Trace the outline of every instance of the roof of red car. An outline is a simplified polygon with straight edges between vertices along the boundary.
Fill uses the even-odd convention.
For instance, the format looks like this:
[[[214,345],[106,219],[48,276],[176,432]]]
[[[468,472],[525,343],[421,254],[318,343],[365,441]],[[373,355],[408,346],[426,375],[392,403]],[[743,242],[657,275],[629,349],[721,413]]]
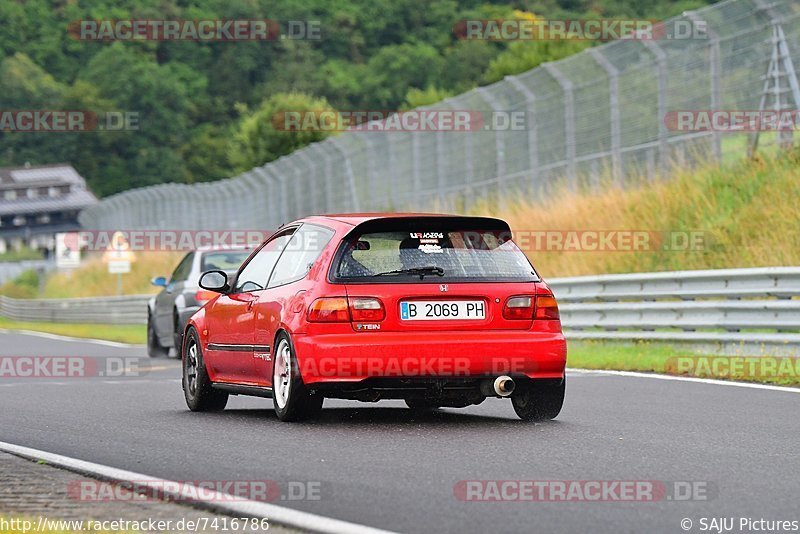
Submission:
[[[409,217],[459,217],[459,215],[436,213],[415,213],[411,212],[401,213],[355,213],[333,214],[325,214],[307,217],[305,220],[318,219],[330,219],[356,226],[366,221],[378,219]]]

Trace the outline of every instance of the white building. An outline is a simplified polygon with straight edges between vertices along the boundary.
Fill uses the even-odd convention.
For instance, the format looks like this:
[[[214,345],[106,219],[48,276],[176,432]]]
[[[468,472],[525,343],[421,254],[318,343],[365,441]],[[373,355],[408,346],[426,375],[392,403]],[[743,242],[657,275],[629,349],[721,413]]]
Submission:
[[[55,233],[78,230],[77,214],[83,209],[96,203],[97,199],[93,193],[87,189],[85,180],[69,164],[57,164],[41,166],[27,165],[23,167],[12,167],[0,168],[0,253],[26,246],[36,249],[54,250]]]

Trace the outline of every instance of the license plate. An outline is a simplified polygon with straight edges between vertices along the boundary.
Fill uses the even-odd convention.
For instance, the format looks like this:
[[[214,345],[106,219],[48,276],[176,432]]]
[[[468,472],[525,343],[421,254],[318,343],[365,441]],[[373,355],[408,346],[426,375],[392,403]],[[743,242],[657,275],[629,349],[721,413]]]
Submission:
[[[423,301],[415,300],[400,302],[400,314],[401,320],[480,320],[486,317],[485,302],[480,300],[468,301]]]

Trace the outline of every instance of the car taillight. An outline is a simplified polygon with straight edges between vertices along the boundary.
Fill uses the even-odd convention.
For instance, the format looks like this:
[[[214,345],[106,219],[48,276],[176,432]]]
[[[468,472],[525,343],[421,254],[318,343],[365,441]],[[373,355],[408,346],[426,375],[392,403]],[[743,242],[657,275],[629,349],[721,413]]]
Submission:
[[[194,294],[195,301],[199,304],[203,304],[208,301],[215,297],[217,294],[216,292],[205,290],[199,290]]]
[[[379,322],[383,320],[386,315],[383,304],[378,298],[364,298],[359,297],[350,299],[351,315],[353,322]]]
[[[556,320],[560,319],[559,309],[555,297],[551,295],[538,295],[536,298],[536,308],[535,319]]]
[[[350,317],[347,298],[343,297],[330,297],[326,298],[317,298],[310,306],[308,312],[308,322],[350,322]]]
[[[510,320],[521,319],[532,320],[534,313],[534,298],[531,296],[516,296],[508,299],[505,304],[503,310],[503,317]]]

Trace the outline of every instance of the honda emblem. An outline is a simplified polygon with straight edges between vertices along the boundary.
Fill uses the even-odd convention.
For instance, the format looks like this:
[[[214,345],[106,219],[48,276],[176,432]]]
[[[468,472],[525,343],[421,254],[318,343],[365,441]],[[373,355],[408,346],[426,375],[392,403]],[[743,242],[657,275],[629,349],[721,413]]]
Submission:
[[[448,285],[446,284],[440,284],[440,286],[439,287],[441,292],[447,292],[448,290]]]

